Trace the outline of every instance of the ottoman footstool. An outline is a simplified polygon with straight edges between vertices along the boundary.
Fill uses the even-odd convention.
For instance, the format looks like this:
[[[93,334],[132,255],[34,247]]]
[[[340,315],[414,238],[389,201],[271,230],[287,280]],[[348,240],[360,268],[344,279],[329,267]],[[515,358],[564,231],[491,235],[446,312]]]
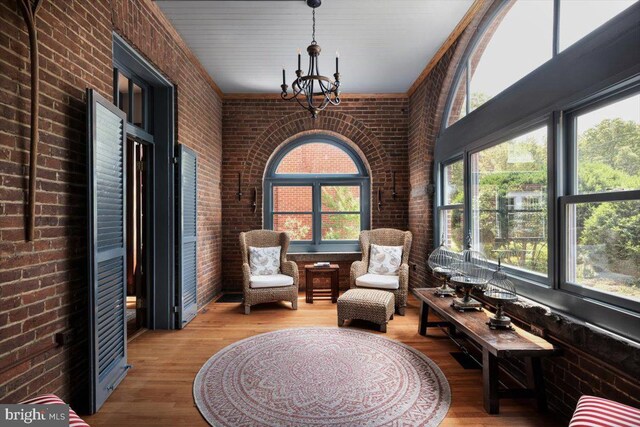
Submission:
[[[338,326],[343,326],[346,319],[352,320],[356,319],[368,321],[378,324],[381,332],[386,332],[386,327],[389,320],[393,318],[395,303],[394,295],[389,292],[379,290],[367,289],[350,289],[338,298],[337,304],[338,320]]]

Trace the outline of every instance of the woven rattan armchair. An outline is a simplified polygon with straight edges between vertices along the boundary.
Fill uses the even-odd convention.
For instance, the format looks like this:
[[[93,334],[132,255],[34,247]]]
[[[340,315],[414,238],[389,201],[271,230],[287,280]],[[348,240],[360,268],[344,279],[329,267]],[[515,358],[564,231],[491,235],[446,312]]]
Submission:
[[[251,305],[269,302],[284,301],[291,301],[293,310],[297,310],[298,289],[299,279],[297,264],[292,261],[287,261],[286,256],[290,241],[290,239],[286,233],[267,230],[255,230],[239,234],[243,264],[243,290],[244,302],[243,300],[245,314],[249,314]],[[249,247],[274,247],[281,246],[280,259],[280,269],[282,274],[289,276],[293,278],[293,285],[287,286],[255,288],[251,288],[251,276],[249,260]]]
[[[356,284],[356,280],[368,272],[369,265],[370,245],[374,244],[386,246],[403,246],[402,259],[402,263],[398,270],[399,282],[399,289],[387,290],[395,295],[395,309],[398,315],[404,315],[407,301],[409,282],[409,267],[408,263],[410,250],[412,243],[412,232],[386,228],[362,231],[359,238],[362,254],[362,260],[354,262],[351,267],[350,274],[350,288],[359,288]]]

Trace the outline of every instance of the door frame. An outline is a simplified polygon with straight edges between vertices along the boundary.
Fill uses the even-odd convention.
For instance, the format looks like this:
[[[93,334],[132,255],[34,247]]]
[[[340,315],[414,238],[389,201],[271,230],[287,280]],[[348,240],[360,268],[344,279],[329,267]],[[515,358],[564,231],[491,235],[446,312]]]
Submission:
[[[120,36],[113,32],[113,67],[143,83],[154,92],[146,117],[153,115],[149,132],[127,123],[127,136],[145,140],[151,146],[152,154],[149,159],[150,174],[149,179],[149,208],[147,242],[147,318],[145,323],[149,329],[175,329],[176,321],[175,303],[176,293],[175,262],[175,142],[174,111],[175,87],[167,78],[141,55]],[[118,86],[114,84],[114,93]]]

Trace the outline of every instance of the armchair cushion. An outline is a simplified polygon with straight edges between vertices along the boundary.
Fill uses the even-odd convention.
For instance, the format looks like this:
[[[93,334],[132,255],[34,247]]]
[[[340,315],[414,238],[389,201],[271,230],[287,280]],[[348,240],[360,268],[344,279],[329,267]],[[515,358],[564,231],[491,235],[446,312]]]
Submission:
[[[282,274],[271,274],[269,275],[252,275],[250,278],[250,287],[254,289],[259,288],[266,288],[279,287],[290,286],[294,284],[294,279],[290,276]]]
[[[369,288],[373,288],[390,290],[394,290],[399,289],[399,276],[376,274],[368,273],[356,278],[356,286],[360,287]]]
[[[280,274],[280,260],[281,246],[276,246],[274,247],[249,247],[249,261],[251,273],[252,276],[271,275]]]
[[[399,267],[402,263],[402,258],[403,246],[384,246],[375,244],[371,244],[369,262],[368,273],[383,275],[397,275]]]

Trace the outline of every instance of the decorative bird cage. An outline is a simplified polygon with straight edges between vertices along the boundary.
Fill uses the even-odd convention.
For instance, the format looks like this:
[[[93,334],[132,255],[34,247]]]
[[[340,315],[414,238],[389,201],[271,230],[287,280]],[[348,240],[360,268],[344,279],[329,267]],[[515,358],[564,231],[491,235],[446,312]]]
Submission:
[[[449,284],[450,278],[457,273],[456,272],[453,267],[459,262],[460,254],[455,252],[442,242],[430,255],[428,259],[428,265],[430,268],[434,277],[444,283],[435,291],[435,295],[442,297],[451,296],[455,296],[455,289],[450,287]]]
[[[490,317],[488,324],[491,329],[514,329],[511,325],[511,319],[505,315],[503,305],[507,302],[517,300],[517,295],[515,287],[513,283],[507,276],[502,269],[500,259],[498,260],[498,268],[493,274],[483,294],[496,304],[496,312],[494,316]]]
[[[481,252],[471,249],[471,240],[469,235],[468,237],[467,248],[462,252],[460,262],[453,266],[458,273],[451,278],[450,281],[463,289],[464,294],[462,298],[457,298],[453,301],[452,306],[459,311],[463,311],[472,309],[477,310],[481,309],[482,305],[479,301],[471,298],[471,292],[474,288],[483,291],[491,278],[491,270],[486,258]]]

